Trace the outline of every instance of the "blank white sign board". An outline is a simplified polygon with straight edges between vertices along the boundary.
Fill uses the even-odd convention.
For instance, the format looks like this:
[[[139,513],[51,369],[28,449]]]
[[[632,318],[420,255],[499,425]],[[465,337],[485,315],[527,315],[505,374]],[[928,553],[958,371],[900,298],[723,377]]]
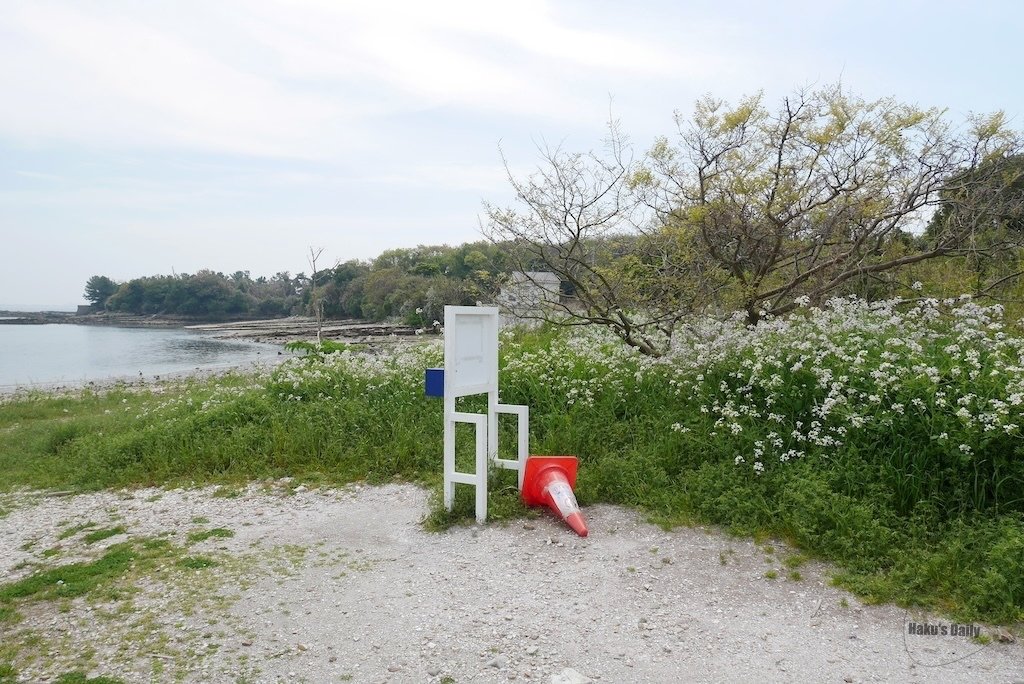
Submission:
[[[455,397],[473,394],[497,392],[498,322],[498,308],[492,307],[445,306],[445,395]]]

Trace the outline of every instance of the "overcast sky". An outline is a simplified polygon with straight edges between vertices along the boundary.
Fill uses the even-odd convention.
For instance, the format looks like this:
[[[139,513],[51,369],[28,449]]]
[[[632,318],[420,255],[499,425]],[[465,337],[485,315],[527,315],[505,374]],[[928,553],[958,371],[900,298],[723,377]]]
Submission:
[[[0,0],[0,306],[65,307],[81,302],[85,280],[95,273],[121,280],[155,273],[250,270],[253,276],[310,270],[304,258],[309,246],[324,247],[327,261],[372,257],[388,248],[478,240],[481,201],[510,202],[499,146],[517,171],[535,165],[538,140],[582,151],[599,145],[610,107],[640,151],[657,135],[671,133],[673,111],[689,112],[696,98],[708,92],[731,100],[762,89],[771,102],[801,85],[843,81],[850,91],[872,98],[889,95],[923,106],[949,107],[951,117],[1003,109],[1017,129],[1024,128],[1024,2],[911,1],[577,1],[183,0],[164,2]]]

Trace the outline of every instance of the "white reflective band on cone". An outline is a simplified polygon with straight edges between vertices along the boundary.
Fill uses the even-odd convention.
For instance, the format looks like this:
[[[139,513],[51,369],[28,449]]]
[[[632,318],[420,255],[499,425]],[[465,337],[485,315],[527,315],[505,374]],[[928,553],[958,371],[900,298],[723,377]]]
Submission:
[[[545,491],[549,494],[554,502],[563,518],[566,518],[574,513],[579,513],[580,509],[573,492],[567,481],[561,480],[549,483]]]

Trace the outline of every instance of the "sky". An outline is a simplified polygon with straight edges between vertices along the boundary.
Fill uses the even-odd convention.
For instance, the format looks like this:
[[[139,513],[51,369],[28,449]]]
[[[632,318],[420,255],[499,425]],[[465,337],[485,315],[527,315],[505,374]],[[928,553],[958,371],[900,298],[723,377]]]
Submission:
[[[674,111],[685,114],[707,92],[730,101],[761,90],[772,103],[799,87],[842,82],[849,91],[870,99],[889,96],[920,106],[948,108],[952,121],[972,112],[1005,111],[1015,129],[1024,129],[1024,50],[1024,2],[943,0],[605,1],[173,0],[169,1],[0,0],[0,309],[74,308],[92,274],[122,281],[145,275],[248,270],[254,276],[309,271],[308,248],[324,248],[321,263],[372,258],[386,249],[479,240],[484,201],[506,206],[513,202],[502,157],[517,176],[535,169],[541,144],[580,152],[599,147],[611,112],[640,153],[659,135],[672,135]]]

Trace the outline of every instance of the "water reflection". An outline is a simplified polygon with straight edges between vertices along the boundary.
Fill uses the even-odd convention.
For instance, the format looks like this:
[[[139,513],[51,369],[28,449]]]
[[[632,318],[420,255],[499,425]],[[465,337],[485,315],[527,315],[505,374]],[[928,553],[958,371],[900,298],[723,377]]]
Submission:
[[[213,369],[250,364],[263,359],[276,361],[280,346],[237,340],[220,340],[196,331],[156,329],[130,329],[56,324],[52,325],[0,325],[0,387],[31,384],[67,383],[122,377],[150,376],[183,372],[195,369]]]

